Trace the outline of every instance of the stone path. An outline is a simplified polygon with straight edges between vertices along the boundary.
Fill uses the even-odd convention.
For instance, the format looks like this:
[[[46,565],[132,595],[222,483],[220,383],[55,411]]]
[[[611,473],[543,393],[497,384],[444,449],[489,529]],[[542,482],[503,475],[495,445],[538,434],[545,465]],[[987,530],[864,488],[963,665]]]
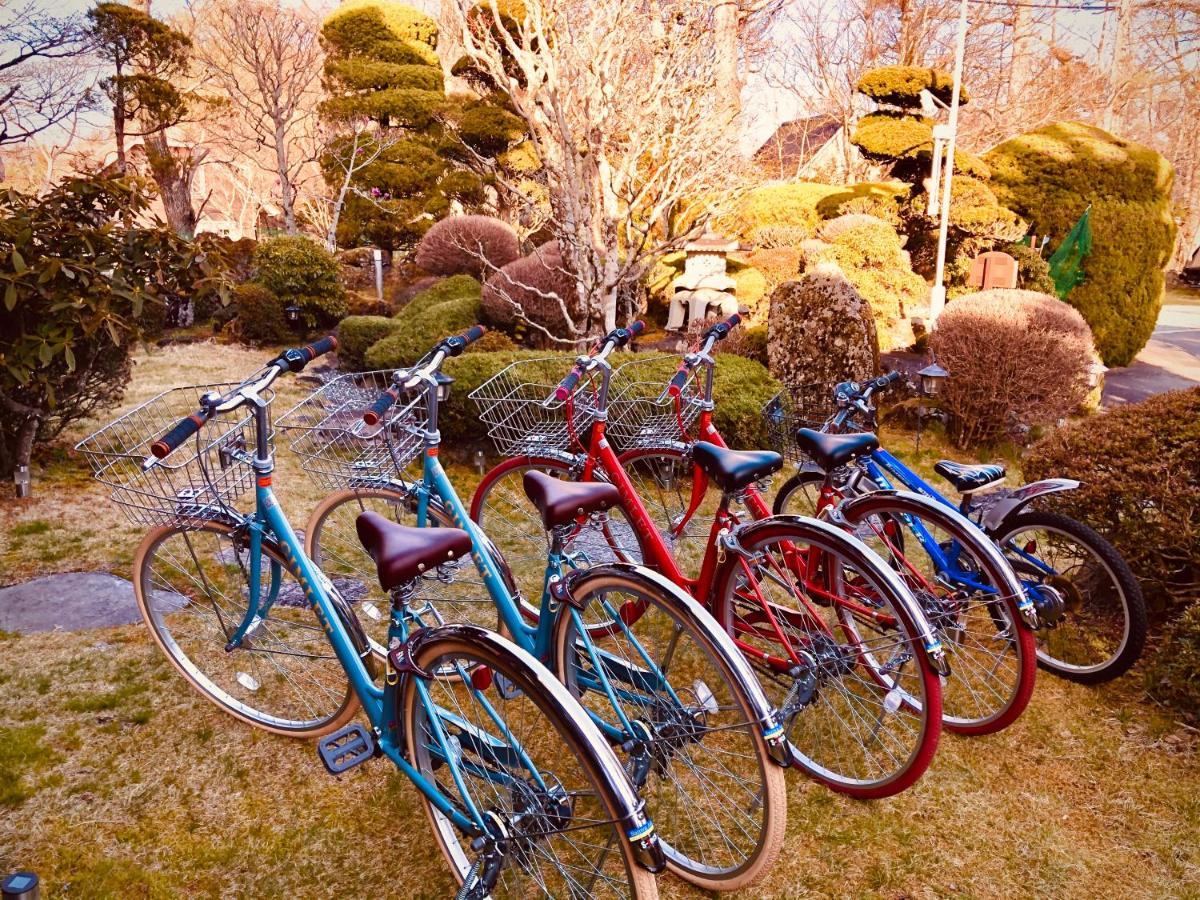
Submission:
[[[1177,290],[1169,293],[1150,341],[1130,366],[1108,371],[1105,381],[1102,403],[1107,406],[1139,401],[1155,394],[1200,385],[1200,294]]]
[[[44,576],[0,590],[0,630],[24,633],[61,629],[73,631],[130,624],[141,621],[131,581],[106,573],[83,572]],[[168,607],[181,605],[182,599],[165,596],[158,600]]]

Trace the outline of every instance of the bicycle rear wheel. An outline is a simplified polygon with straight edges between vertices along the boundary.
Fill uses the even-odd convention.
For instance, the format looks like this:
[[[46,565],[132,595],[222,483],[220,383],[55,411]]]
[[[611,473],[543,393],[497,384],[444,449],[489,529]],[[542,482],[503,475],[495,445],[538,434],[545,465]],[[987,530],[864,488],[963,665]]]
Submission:
[[[297,737],[317,736],[337,728],[352,717],[359,704],[303,589],[277,549],[265,540],[260,571],[261,599],[274,598],[267,613],[253,624],[241,646],[227,651],[229,639],[244,619],[249,602],[250,556],[246,539],[230,525],[218,521],[191,525],[167,525],[149,531],[136,551],[134,563],[134,589],[139,608],[158,646],[180,672],[202,695],[240,720],[272,732]]]
[[[531,665],[521,665],[482,642],[452,636],[422,644],[413,662],[427,671],[458,672],[458,677],[442,677],[421,683],[429,702],[422,702],[421,691],[411,678],[400,704],[409,758],[423,776],[469,818],[473,809],[484,815],[502,858],[495,884],[468,896],[650,898],[658,896],[654,876],[637,864],[619,821],[621,805],[608,773],[597,757],[611,752],[570,696],[556,697],[549,672],[539,679]],[[439,846],[459,884],[477,875],[481,856],[447,816],[420,794]],[[462,782],[453,779],[446,753],[453,754]],[[589,743],[579,737],[590,729],[595,739]],[[619,764],[611,758],[611,766],[620,778]]]
[[[722,570],[714,593],[715,617],[734,636],[758,673],[769,700],[777,707],[793,749],[793,762],[814,778],[837,791],[861,798],[889,797],[913,785],[928,767],[936,751],[941,727],[941,684],[924,650],[920,629],[908,614],[903,585],[862,545],[826,523],[788,518],[763,519],[738,536],[745,554]]]
[[[783,843],[787,809],[785,771],[771,759],[763,732],[763,713],[770,713],[765,696],[744,666],[740,673],[728,655],[738,653],[715,620],[688,597],[647,570],[626,570],[603,566],[571,582],[572,605],[565,606],[556,621],[553,637],[557,674],[592,714],[607,725],[661,838],[671,871],[706,890],[730,891],[747,887],[763,876],[777,858]]]

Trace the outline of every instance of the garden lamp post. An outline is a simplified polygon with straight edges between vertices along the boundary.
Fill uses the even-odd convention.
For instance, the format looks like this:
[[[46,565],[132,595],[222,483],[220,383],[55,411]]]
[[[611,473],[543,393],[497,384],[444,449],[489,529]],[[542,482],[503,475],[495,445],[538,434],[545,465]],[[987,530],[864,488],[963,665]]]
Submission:
[[[1094,360],[1088,369],[1087,376],[1087,383],[1089,388],[1094,389],[1103,387],[1104,382],[1108,367],[1098,360]]]
[[[285,320],[290,327],[294,329],[299,325],[301,309],[296,303],[292,302],[284,308]]]
[[[945,144],[946,157],[942,178],[942,192],[934,285],[931,290],[929,329],[933,330],[945,304],[946,294],[944,279],[955,151],[968,14],[968,0],[960,0],[959,20],[956,42],[952,92]]]
[[[926,413],[924,402],[925,398],[933,398],[940,395],[944,382],[949,378],[950,374],[945,368],[938,364],[935,358],[926,366],[918,371],[918,393],[917,426],[915,442],[915,451],[919,458],[921,434]]]

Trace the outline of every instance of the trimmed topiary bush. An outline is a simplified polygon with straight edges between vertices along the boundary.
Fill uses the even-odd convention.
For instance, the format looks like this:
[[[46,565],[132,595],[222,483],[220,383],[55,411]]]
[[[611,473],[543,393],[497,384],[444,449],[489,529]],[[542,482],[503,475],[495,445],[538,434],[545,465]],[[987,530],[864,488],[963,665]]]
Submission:
[[[919,151],[930,149],[933,139],[932,124],[927,118],[881,111],[861,117],[855,125],[851,140],[869,160],[892,162],[902,158],[915,156]]]
[[[409,306],[427,307],[468,296],[480,297],[481,285],[479,281],[468,275],[456,275],[446,278],[440,279],[431,285],[415,293],[407,303],[405,309]]]
[[[745,258],[747,263],[763,274],[768,295],[783,282],[796,279],[799,275],[803,257],[798,248],[794,247],[762,248],[749,254]]]
[[[806,245],[806,265],[834,262],[868,305],[873,316],[879,349],[887,351],[912,345],[913,337],[909,317],[927,302],[928,288],[923,279],[913,271],[900,235],[887,223],[869,216],[849,215],[822,224],[820,233],[826,242]]]
[[[768,282],[763,273],[753,266],[731,267],[729,273],[736,285],[736,296],[739,308],[743,309],[750,320],[756,322],[765,322],[769,301]]]
[[[400,325],[395,319],[382,316],[368,315],[347,317],[339,323],[337,332],[338,342],[338,355],[342,368],[353,371],[366,368],[365,357],[371,346],[395,332]]]
[[[772,294],[768,324],[768,352],[771,374],[783,382],[798,405],[804,408],[821,408],[828,405],[834,385],[847,379],[862,380],[873,377],[878,368],[878,342],[871,308],[836,263],[824,261],[814,266],[797,281],[784,283]]]
[[[943,70],[910,66],[886,66],[870,70],[861,77],[856,87],[857,91],[881,104],[906,108],[921,108],[920,94],[924,89],[944,103],[949,104],[952,98],[953,82],[951,75]],[[969,102],[969,93],[963,86],[960,90],[960,105]]]
[[[482,291],[482,311],[487,322],[510,333],[523,328],[527,345],[535,347],[563,347],[554,338],[567,338],[569,325],[563,311],[564,305],[572,320],[578,322],[580,303],[574,278],[570,274],[555,242],[548,242],[529,255],[510,263],[487,279]]]
[[[373,344],[365,354],[366,366],[371,369],[395,368],[413,364],[443,337],[460,332],[477,323],[480,317],[480,302],[477,296],[466,296],[433,305],[418,306],[411,304],[395,317],[396,328],[392,333]]]
[[[1164,269],[1173,246],[1175,229],[1169,205],[1174,172],[1165,158],[1149,148],[1086,125],[1068,122],[1053,124],[1006,141],[984,157],[994,173],[990,186],[1000,201],[1030,222],[1032,231],[1062,241],[1090,203],[1093,249],[1082,262],[1084,281],[1069,292],[1065,299],[1081,312],[1091,327],[1100,353],[1107,366],[1127,366],[1149,338],[1155,326],[1164,291]]]
[[[519,240],[515,231],[506,223],[492,217],[477,215],[464,215],[447,218],[433,225],[418,244],[415,260],[417,266],[433,274],[444,275],[467,274],[477,279],[481,279],[518,258],[520,254]]]
[[[1055,285],[1051,277],[1048,263],[1036,250],[1025,244],[1009,244],[998,248],[1014,257],[1018,265],[1018,275],[1017,288],[1052,295],[1056,292]]]
[[[816,208],[823,199],[844,189],[834,186],[812,182],[790,182],[786,183],[763,185],[750,191],[741,199],[733,213],[719,218],[715,225],[718,231],[754,244],[758,248],[770,248],[796,245],[812,234],[820,219]]]
[[[1072,477],[1084,483],[1080,489],[1055,495],[1055,506],[1102,532],[1115,545],[1140,580],[1150,609],[1160,614],[1200,599],[1200,387],[1155,396],[1138,403],[1123,405],[1060,429],[1031,448],[1021,466],[1028,478]]]
[[[305,326],[310,329],[322,329],[331,327],[347,314],[346,294],[340,280],[340,269],[336,258],[319,243],[305,236],[279,236],[260,243],[253,254],[253,282],[261,285],[277,297],[285,307],[293,302],[299,307]]]
[[[951,414],[951,431],[959,446],[968,447],[1018,433],[1021,427],[1052,424],[1077,408],[1088,394],[1087,373],[1094,357],[1090,331],[1081,316],[1068,305],[1051,296],[1022,291],[992,290],[960,297],[947,305],[929,342],[939,362],[952,374],[943,390],[942,401]]]
[[[236,287],[234,291],[234,304],[237,314],[237,334],[245,341],[258,344],[283,344],[297,337],[286,321],[283,301],[267,288],[257,283],[247,282]]]
[[[1177,710],[1192,722],[1200,719],[1200,601],[1191,604],[1177,620],[1168,628],[1161,645],[1147,667],[1145,682],[1148,691],[1153,697]]]
[[[840,190],[820,201],[817,206],[818,215],[827,220],[850,214],[864,214],[873,216],[887,222],[895,227],[900,225],[899,204],[910,193],[910,186],[902,182],[863,182]]]
[[[469,345],[464,352],[471,353],[488,353],[511,352],[519,349],[517,344],[504,332],[495,329],[487,331],[484,336]]]

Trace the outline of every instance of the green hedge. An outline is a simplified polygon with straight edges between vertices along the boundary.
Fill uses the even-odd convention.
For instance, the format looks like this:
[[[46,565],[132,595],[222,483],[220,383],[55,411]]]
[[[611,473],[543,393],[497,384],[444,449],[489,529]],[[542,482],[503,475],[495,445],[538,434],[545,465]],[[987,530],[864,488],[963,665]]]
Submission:
[[[253,274],[252,281],[263,286],[279,298],[285,306],[293,302],[300,307],[306,327],[322,329],[331,327],[347,314],[346,293],[340,281],[340,268],[336,257],[317,242],[304,236],[279,236],[260,243],[255,250],[252,258]]]
[[[1021,468],[1028,478],[1067,477],[1083,481],[1081,489],[1054,495],[1057,507],[1094,527],[1111,540],[1140,579],[1151,610],[1159,613],[1200,598],[1200,459],[1200,387],[1156,396],[1139,403],[1124,405],[1064,428],[1031,449]]]
[[[868,159],[888,162],[915,155],[922,150],[932,146],[933,135],[930,121],[921,117],[878,112],[864,116],[856,123],[851,139]]]
[[[1090,325],[1104,362],[1112,367],[1128,365],[1148,340],[1155,326],[1164,291],[1164,269],[1173,247],[1175,228],[1169,205],[1174,172],[1166,159],[1149,148],[1086,125],[1070,122],[1053,124],[1006,141],[984,157],[992,170],[990,186],[1000,201],[1028,221],[1034,234],[1050,234],[1052,242],[1061,242],[1090,203],[1093,249],[1083,262],[1084,281],[1064,298],[1081,312]]]
[[[487,439],[479,422],[477,405],[466,396],[506,366],[519,360],[545,360],[544,364],[522,372],[523,379],[552,386],[558,383],[570,369],[575,355],[563,353],[551,354],[534,350],[498,353],[469,353],[445,362],[444,371],[456,379],[452,401],[439,409],[439,425],[444,442],[454,447],[478,444]],[[714,383],[715,423],[727,442],[734,447],[748,449],[765,448],[767,439],[761,408],[782,388],[760,363],[732,354],[718,354]],[[657,371],[665,383],[678,366],[678,358],[664,357]],[[641,355],[621,353],[613,357],[614,366]]]
[[[412,308],[412,304],[395,317],[396,328],[393,332],[370,347],[365,356],[366,365],[372,369],[395,368],[413,364],[443,337],[460,332],[480,322],[480,302],[478,297],[466,296],[414,311],[408,316],[404,312]]]
[[[1193,721],[1200,719],[1200,600],[1191,604],[1167,631],[1161,645],[1148,664],[1145,678],[1147,690],[1153,697],[1177,710]]]
[[[234,292],[234,306],[237,312],[237,330],[241,339],[249,343],[273,345],[286,343],[294,339],[296,335],[286,321],[283,304],[279,297],[262,285],[248,282],[237,286]]]
[[[951,75],[943,70],[910,66],[886,66],[870,70],[863,75],[855,89],[879,103],[906,108],[921,108],[920,92],[925,89],[944,103],[949,104],[952,98],[953,81]],[[960,90],[960,105],[969,102],[969,92],[963,86]]]
[[[383,316],[365,315],[348,317],[339,323],[337,332],[338,340],[338,358],[342,367],[349,370],[361,370],[366,368],[365,356],[368,350],[376,343],[392,334],[401,326],[395,319]]]

